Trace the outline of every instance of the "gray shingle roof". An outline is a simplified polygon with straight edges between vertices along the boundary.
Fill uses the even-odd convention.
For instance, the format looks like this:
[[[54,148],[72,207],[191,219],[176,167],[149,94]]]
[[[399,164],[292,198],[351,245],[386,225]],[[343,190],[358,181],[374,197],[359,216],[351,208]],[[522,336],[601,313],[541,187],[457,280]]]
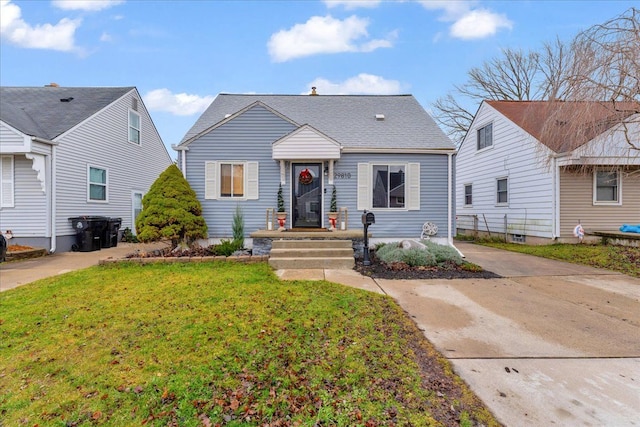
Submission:
[[[253,95],[219,94],[212,103],[182,139],[181,143],[187,142],[195,136],[225,119],[226,115],[233,114],[259,100],[300,125],[308,124],[337,141],[344,147],[349,148],[386,149],[390,148],[407,149],[455,149],[455,145],[450,140],[412,95],[320,95],[316,96],[304,95]],[[378,114],[384,114],[384,120],[379,121],[374,117]]]
[[[0,87],[0,119],[25,134],[51,140],[63,133],[134,89],[134,87],[48,87]],[[69,99],[74,98],[69,102],[62,102],[61,99]]]

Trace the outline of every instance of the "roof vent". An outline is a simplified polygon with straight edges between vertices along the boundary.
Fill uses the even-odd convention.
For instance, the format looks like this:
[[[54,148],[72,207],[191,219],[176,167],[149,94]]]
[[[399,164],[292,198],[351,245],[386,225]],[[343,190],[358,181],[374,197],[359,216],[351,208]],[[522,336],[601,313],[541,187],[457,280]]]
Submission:
[[[55,83],[56,82],[52,82],[44,86],[47,87],[59,87],[59,84]]]
[[[316,87],[312,87],[312,91],[310,95],[312,96],[316,96],[318,95],[316,91]]]
[[[385,118],[384,114],[376,114],[375,117],[376,121],[384,121],[385,119]]]
[[[231,114],[227,113],[226,115],[225,113],[225,118],[227,118],[231,116]]]
[[[75,98],[71,97],[67,97],[69,98],[61,98],[60,101],[63,102],[70,102]]]

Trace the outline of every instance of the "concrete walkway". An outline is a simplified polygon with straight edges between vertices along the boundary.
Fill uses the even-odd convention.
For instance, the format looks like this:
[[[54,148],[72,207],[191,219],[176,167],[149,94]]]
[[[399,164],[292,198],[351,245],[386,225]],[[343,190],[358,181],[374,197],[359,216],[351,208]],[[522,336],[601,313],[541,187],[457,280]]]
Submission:
[[[456,371],[488,406],[497,418],[507,426],[640,426],[640,280],[612,272],[459,242],[458,247],[470,261],[503,276],[499,279],[435,280],[376,280],[363,276],[352,270],[279,270],[275,273],[284,280],[325,280],[391,296],[409,313],[428,339],[450,360]],[[4,291],[35,280],[98,264],[99,259],[120,258],[135,250],[154,250],[153,246],[119,243],[118,247],[87,253],[64,253],[27,261],[0,264],[0,290]]]
[[[0,292],[4,291],[45,278],[96,265],[103,259],[113,259],[122,258],[136,250],[149,251],[167,246],[163,243],[152,243],[148,244],[119,242],[118,246],[90,252],[64,252],[42,257],[13,262],[0,263]]]
[[[433,280],[373,280],[351,271],[327,270],[289,270],[277,272],[284,279],[327,280],[391,296],[408,312],[425,335],[452,364],[455,370],[487,405],[498,419],[507,426],[640,426],[640,280],[608,271],[484,247],[466,243],[456,244],[468,260],[505,277],[499,279]]]

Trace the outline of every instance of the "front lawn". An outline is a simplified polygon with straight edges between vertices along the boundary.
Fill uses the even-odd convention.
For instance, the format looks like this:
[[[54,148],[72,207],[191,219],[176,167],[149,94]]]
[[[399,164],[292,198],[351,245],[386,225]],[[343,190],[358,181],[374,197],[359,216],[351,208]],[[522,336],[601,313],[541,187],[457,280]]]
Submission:
[[[630,247],[610,245],[592,244],[559,244],[535,246],[510,243],[488,242],[479,241],[478,243],[497,248],[553,259],[597,267],[619,272],[636,277],[640,277],[640,247]]]
[[[266,264],[213,263],[145,264],[124,263],[86,269],[0,293],[0,425],[80,426],[99,425],[205,426],[226,425],[319,426],[446,425],[497,425],[496,421],[456,375],[391,298],[327,282],[281,282]]]

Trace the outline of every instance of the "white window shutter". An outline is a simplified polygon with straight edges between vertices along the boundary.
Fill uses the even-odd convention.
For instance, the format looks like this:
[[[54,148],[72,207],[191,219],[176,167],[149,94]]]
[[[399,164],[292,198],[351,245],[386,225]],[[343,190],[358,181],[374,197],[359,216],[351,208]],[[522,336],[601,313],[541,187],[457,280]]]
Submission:
[[[259,186],[258,179],[259,175],[258,170],[258,162],[246,162],[246,198],[250,200],[259,198]]]
[[[206,161],[205,164],[205,199],[217,199],[218,191],[217,186],[216,188],[218,169],[217,162],[213,161]]]
[[[370,168],[368,163],[358,163],[357,168],[357,210],[361,211],[367,209],[369,209],[371,205],[372,193],[370,181],[371,177]]]
[[[14,207],[14,160],[13,156],[2,156],[0,162],[0,207]]]
[[[408,197],[408,206],[407,204],[409,210],[420,210],[420,163],[409,163],[407,176],[408,182],[407,184],[408,192],[406,196]]]

